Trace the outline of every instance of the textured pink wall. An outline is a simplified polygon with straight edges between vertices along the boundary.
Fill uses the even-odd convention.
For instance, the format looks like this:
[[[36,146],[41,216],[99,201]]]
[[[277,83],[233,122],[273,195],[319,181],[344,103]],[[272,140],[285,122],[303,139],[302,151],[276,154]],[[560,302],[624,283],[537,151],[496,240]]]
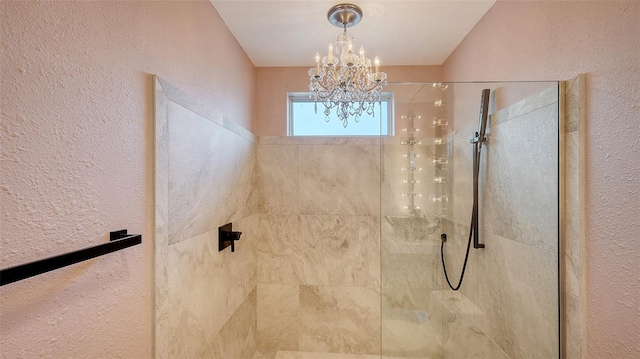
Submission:
[[[640,358],[640,250],[638,244],[640,201],[640,48],[640,1],[567,2],[563,1],[498,1],[443,65],[444,76],[447,81],[518,80],[564,80],[581,73],[587,73],[587,182],[587,350],[589,358]]]
[[[87,262],[2,287],[0,291],[0,358],[54,357],[59,358],[146,358],[150,356],[150,310],[153,171],[153,132],[152,73],[156,73],[187,92],[207,99],[214,110],[248,128],[252,121],[255,69],[209,2],[60,2],[42,3],[1,1],[0,5],[1,129],[2,138],[0,267],[7,267],[105,242],[109,231],[124,228],[143,235],[143,244]]]
[[[256,85],[256,96],[255,109],[256,117],[255,134],[261,136],[283,136],[287,134],[287,92],[308,92],[309,79],[307,67],[281,67],[279,68],[257,68]],[[441,80],[440,66],[391,66],[382,68],[387,73],[389,81],[398,82],[437,82]]]

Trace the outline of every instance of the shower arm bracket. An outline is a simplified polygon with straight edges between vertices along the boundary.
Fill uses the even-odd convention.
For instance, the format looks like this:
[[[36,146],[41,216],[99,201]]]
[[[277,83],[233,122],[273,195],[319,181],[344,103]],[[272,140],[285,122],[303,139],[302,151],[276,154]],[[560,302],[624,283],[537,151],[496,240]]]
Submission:
[[[481,139],[478,132],[474,132],[474,136],[470,141],[471,144],[476,144],[482,142],[486,142],[487,139],[486,136],[483,136]]]

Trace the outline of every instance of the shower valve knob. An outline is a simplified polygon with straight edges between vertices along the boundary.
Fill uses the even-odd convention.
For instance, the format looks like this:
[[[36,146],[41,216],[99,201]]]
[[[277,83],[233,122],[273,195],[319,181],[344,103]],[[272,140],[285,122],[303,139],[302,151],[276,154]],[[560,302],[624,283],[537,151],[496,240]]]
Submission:
[[[223,226],[219,227],[219,252],[230,246],[231,248],[231,252],[235,252],[235,241],[241,240],[240,239],[241,234],[242,236],[242,232],[237,232],[232,230],[232,224],[230,223]]]

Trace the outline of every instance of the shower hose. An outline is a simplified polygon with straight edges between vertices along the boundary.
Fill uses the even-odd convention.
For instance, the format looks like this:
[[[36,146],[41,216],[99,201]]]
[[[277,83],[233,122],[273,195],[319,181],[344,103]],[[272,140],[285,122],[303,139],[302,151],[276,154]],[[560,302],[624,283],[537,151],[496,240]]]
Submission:
[[[460,277],[458,282],[455,287],[452,285],[447,272],[447,268],[445,263],[444,248],[445,243],[444,239],[441,243],[441,257],[445,278],[449,286],[452,290],[457,291],[460,287],[463,281],[464,276],[469,256],[472,238],[472,236],[475,230],[474,225],[474,220],[472,219],[469,234],[468,242],[464,261]],[[475,207],[472,214],[472,218],[476,215]]]
[[[470,228],[468,242],[463,265],[460,277],[458,283],[454,288],[449,278],[445,261],[444,251],[445,239],[441,243],[441,259],[443,267],[444,274],[448,285],[452,290],[457,291],[460,287],[463,281],[464,276],[469,256],[473,233],[477,230],[476,225],[477,221],[475,219],[477,215],[477,203],[474,203],[472,212]],[[481,151],[481,146],[475,154],[476,158],[474,159],[478,165],[474,166],[474,171],[473,175],[476,180],[473,182],[477,183],[477,177],[479,176],[479,172]]]

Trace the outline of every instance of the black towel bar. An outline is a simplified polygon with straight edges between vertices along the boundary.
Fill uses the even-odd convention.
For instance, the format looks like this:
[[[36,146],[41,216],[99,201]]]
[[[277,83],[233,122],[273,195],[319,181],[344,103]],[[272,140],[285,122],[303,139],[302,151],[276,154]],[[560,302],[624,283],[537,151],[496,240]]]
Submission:
[[[110,232],[110,242],[98,245],[88,248],[20,265],[0,270],[0,286],[2,286],[40,274],[100,256],[142,243],[141,242],[141,235],[137,234],[127,234],[127,229]]]

